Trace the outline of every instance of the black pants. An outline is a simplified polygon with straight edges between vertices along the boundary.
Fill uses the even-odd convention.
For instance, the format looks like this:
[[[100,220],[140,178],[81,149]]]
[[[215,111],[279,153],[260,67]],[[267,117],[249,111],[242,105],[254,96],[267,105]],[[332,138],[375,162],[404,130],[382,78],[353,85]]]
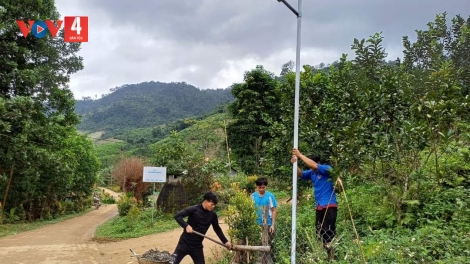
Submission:
[[[171,256],[170,264],[179,264],[185,256],[189,255],[192,259],[194,263],[195,264],[205,264],[205,260],[204,255],[202,243],[201,245],[193,246],[187,244],[183,241],[180,240],[174,252]]]
[[[316,210],[316,229],[317,233],[320,237],[321,238],[323,243],[329,243],[333,239],[336,234],[336,226],[337,212],[337,208],[335,207],[331,207],[329,208],[325,208],[321,210]]]

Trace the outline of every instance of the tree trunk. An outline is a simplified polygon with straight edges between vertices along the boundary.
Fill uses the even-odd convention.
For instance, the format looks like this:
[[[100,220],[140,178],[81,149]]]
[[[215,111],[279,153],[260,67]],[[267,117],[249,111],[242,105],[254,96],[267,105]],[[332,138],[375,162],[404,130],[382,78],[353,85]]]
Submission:
[[[3,199],[2,208],[3,209],[5,209],[6,203],[7,198],[11,183],[14,169],[14,165],[13,164],[10,170],[10,173],[8,182],[6,188],[5,194]]]

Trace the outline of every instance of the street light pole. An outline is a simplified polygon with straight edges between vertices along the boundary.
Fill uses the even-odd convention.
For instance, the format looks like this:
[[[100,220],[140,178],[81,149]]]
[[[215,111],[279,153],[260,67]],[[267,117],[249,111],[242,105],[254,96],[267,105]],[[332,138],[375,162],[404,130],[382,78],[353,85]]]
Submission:
[[[298,7],[297,11],[288,3],[284,0],[277,0],[278,2],[282,2],[288,8],[297,16],[297,36],[296,59],[296,68],[295,91],[295,97],[294,120],[294,148],[298,148],[298,130],[299,108],[299,101],[300,79],[300,58],[301,36],[301,29],[302,7],[302,0],[298,0]],[[297,211],[297,170],[298,164],[296,161],[293,165],[293,177],[292,210],[292,225],[291,248],[291,263],[296,264],[296,239],[297,219],[296,215]]]

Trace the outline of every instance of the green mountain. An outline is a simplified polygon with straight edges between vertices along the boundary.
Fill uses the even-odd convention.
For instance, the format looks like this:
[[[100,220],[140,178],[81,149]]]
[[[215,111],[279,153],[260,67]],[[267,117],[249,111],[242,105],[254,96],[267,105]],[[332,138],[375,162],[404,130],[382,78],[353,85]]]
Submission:
[[[82,121],[78,127],[79,130],[89,132],[104,131],[107,137],[118,134],[137,128],[153,127],[183,118],[196,116],[210,112],[219,106],[227,103],[233,100],[230,89],[212,89],[202,90],[186,83],[165,83],[152,81],[143,83],[126,85],[112,89],[110,93],[97,100],[92,100],[89,96],[76,101],[76,112],[82,116]]]

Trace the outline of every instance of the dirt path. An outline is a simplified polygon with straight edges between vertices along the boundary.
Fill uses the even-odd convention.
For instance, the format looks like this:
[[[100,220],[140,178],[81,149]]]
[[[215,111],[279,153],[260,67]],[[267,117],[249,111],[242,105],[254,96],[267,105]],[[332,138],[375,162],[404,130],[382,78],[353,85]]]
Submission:
[[[118,200],[120,197],[122,195],[109,189],[104,188],[100,187],[97,187],[102,190],[103,190],[107,193],[108,193],[112,196],[113,196],[116,201],[118,201]]]
[[[117,242],[99,244],[91,240],[97,226],[109,219],[117,215],[117,205],[103,205],[98,209],[76,218],[59,223],[46,226],[41,228],[0,239],[0,263],[10,264],[129,264],[138,263],[135,258],[131,258],[129,248],[141,254],[150,249],[155,247],[161,250],[173,251],[182,232],[180,228],[168,232]],[[220,254],[223,248],[206,239],[203,244],[207,262],[210,263],[209,258],[213,258],[214,254]],[[215,232],[210,228],[206,235],[216,238]],[[192,263],[190,258],[186,257],[181,264],[188,264]],[[228,226],[220,221],[222,229],[227,232]],[[105,190],[113,195],[120,196],[115,192]]]
[[[101,256],[96,243],[90,242],[95,230],[98,225],[117,214],[117,205],[103,205],[98,209],[84,215],[55,224],[50,225],[34,230],[7,237],[0,239],[0,263],[37,264],[42,263],[46,264],[73,263],[107,263],[101,261]]]

